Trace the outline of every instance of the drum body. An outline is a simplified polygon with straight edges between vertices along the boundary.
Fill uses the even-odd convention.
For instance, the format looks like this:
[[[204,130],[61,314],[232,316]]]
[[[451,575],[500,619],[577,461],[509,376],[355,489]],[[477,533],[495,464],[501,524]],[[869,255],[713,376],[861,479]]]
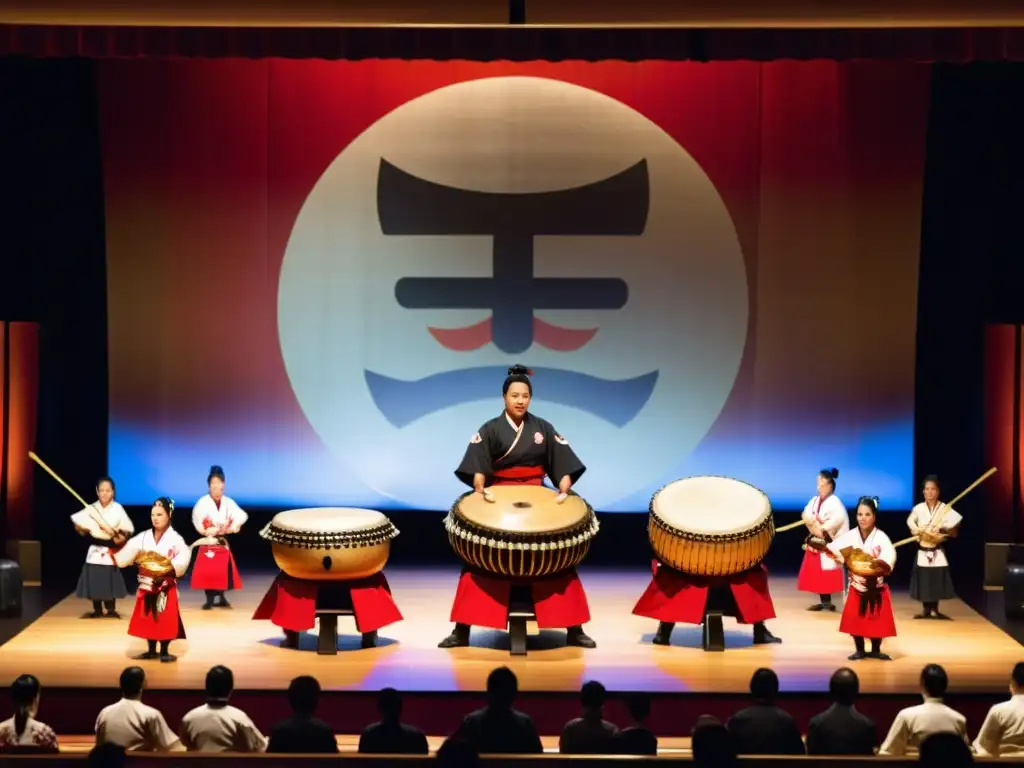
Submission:
[[[311,508],[284,511],[280,513],[260,532],[261,536],[271,542],[275,562],[284,573],[296,579],[327,581],[341,581],[365,578],[383,570],[389,556],[391,539],[398,535],[398,531],[388,518],[378,511],[355,508]]]
[[[491,573],[512,578],[532,579],[555,575],[578,565],[586,556],[592,539],[599,527],[592,508],[579,495],[571,494],[561,505],[554,502],[559,493],[542,485],[523,485],[493,486],[487,490],[495,500],[491,502],[472,492],[466,493],[456,501],[445,520],[445,526],[453,549],[469,566]]]
[[[675,481],[655,493],[650,503],[649,538],[658,559],[664,564],[681,572],[701,576],[723,576],[743,572],[760,563],[768,551],[774,536],[774,526],[770,502],[764,492],[746,483],[725,477],[693,477]]]

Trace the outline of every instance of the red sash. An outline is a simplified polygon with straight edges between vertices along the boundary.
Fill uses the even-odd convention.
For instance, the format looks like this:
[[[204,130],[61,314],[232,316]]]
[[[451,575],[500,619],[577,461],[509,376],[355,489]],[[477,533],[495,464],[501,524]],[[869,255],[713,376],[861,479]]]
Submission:
[[[530,484],[542,484],[543,480],[546,476],[545,468],[538,466],[518,466],[514,467],[496,469],[494,472],[495,484],[513,484],[517,483]]]

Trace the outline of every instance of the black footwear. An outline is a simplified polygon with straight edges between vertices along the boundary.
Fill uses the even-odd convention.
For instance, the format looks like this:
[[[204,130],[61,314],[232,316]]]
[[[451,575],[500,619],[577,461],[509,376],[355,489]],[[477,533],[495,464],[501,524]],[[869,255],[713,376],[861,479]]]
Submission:
[[[177,661],[177,657],[169,653],[165,653],[160,655],[160,661],[163,663],[169,663]]]
[[[208,602],[207,602],[202,605],[202,610],[210,610],[214,607],[212,603]]]
[[[280,645],[281,648],[298,649],[299,645],[299,633],[285,630],[285,636]]]
[[[847,657],[849,661],[855,661],[863,659],[867,657],[867,654],[863,651],[859,650]]]
[[[923,612],[912,617],[915,619],[932,619],[933,615],[929,612]]]
[[[147,651],[134,657],[135,660],[150,660],[155,659],[161,656],[155,651]]]
[[[581,627],[571,627],[567,629],[566,643],[570,646],[592,649],[597,647],[596,642],[585,633]]]
[[[469,645],[469,641],[470,629],[469,625],[456,624],[451,634],[441,641],[438,645],[439,648],[446,648],[465,647]]]
[[[665,622],[661,622],[655,635],[652,641],[655,645],[667,646],[671,645],[671,635],[674,628],[673,624]]]
[[[878,651],[880,652],[872,652],[866,655],[872,658],[882,661],[892,661],[891,656],[885,653]]]
[[[754,644],[775,644],[782,643],[782,640],[771,633],[763,623],[759,623],[754,626],[753,639]]]
[[[121,619],[121,615],[116,611],[108,611],[105,615],[106,618]]]
[[[377,631],[371,631],[373,632],[362,633],[361,648],[365,649],[377,647],[376,646],[378,635]]]
[[[829,603],[820,603],[811,605],[806,609],[809,611],[818,612],[831,609],[834,610],[834,606]]]
[[[937,611],[934,614],[934,618],[938,620],[942,620],[951,621],[951,617],[950,617]]]
[[[104,615],[102,611],[95,611],[90,613],[85,614],[82,618],[95,619],[100,618]]]

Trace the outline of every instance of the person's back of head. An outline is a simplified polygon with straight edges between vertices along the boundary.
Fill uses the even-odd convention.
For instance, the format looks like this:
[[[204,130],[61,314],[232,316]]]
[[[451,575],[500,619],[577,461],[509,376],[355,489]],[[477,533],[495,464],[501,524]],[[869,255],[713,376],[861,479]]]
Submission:
[[[737,754],[731,737],[724,725],[712,716],[702,715],[697,721],[692,732],[692,741],[691,746],[694,765],[718,768],[726,768],[737,763]]]
[[[592,713],[596,713],[600,712],[604,705],[606,700],[606,689],[600,682],[594,681],[588,681],[581,687],[580,698],[581,704],[584,710]]]
[[[316,710],[321,689],[318,681],[312,676],[304,675],[294,678],[291,682],[288,689],[288,702],[295,714],[306,716],[312,716]]]
[[[518,683],[517,678],[513,671],[507,667],[503,666],[495,669],[489,674],[487,681],[487,695],[489,706],[499,708],[511,708],[517,696],[518,690]]]
[[[651,703],[651,699],[649,695],[644,693],[633,693],[627,699],[627,709],[632,720],[637,723],[642,723],[646,721],[650,715]]]
[[[779,681],[777,675],[773,670],[766,668],[760,668],[754,672],[751,679],[750,686],[750,691],[754,699],[763,702],[769,703],[774,702],[779,690]]]
[[[33,713],[37,705],[41,689],[40,681],[34,676],[29,674],[24,674],[15,679],[11,687],[11,696],[15,711],[15,731],[17,736],[21,737],[27,727],[28,719]]]
[[[396,689],[388,687],[381,690],[378,695],[377,700],[377,706],[378,712],[382,721],[387,722],[396,723],[400,721],[402,710],[402,700],[401,695]]]
[[[937,664],[928,664],[923,669],[921,673],[920,682],[922,688],[928,697],[933,698],[942,698],[946,692],[948,685],[948,677],[943,667]]]
[[[93,747],[88,756],[88,764],[91,766],[98,766],[102,768],[118,768],[127,764],[126,755],[126,751],[124,747],[118,744],[111,742],[104,742]]]
[[[1012,689],[1014,693],[1024,693],[1024,662],[1018,662],[1014,667],[1011,678]]]
[[[955,768],[972,764],[973,758],[970,748],[958,734],[947,732],[939,732],[927,736],[919,746],[919,764],[938,768]]]
[[[145,672],[140,666],[131,666],[124,669],[120,676],[119,684],[121,693],[124,698],[131,699],[137,699],[141,696],[145,683]]]
[[[836,703],[845,706],[853,706],[859,691],[859,679],[854,671],[848,668],[839,668],[830,678],[829,689],[832,700]]]
[[[449,737],[436,752],[435,765],[439,768],[475,768],[480,765],[479,753],[473,745],[455,737]]]
[[[233,674],[231,670],[225,666],[218,665],[211,668],[208,672],[206,677],[205,690],[207,698],[213,700],[227,700],[233,691]]]

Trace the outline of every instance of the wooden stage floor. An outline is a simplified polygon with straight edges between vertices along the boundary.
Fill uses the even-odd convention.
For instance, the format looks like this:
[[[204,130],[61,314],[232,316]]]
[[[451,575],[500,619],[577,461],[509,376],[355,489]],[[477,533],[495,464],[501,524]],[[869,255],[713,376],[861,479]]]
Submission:
[[[202,593],[183,589],[182,613],[189,639],[174,643],[177,664],[146,663],[148,688],[165,690],[202,689],[207,669],[222,662],[233,669],[239,690],[283,689],[297,674],[315,674],[325,689],[370,691],[389,686],[412,692],[482,691],[489,671],[504,663],[516,671],[523,691],[571,692],[588,679],[601,680],[610,691],[645,691],[653,693],[745,693],[753,670],[768,665],[778,672],[784,692],[825,692],[832,671],[846,664],[853,643],[838,631],[839,614],[808,613],[809,596],[797,593],[793,578],[773,578],[771,585],[778,617],[768,625],[785,642],[774,646],[752,646],[750,629],[726,620],[726,652],[703,653],[699,628],[678,626],[670,648],[650,644],[656,623],[631,615],[632,606],[647,585],[649,570],[581,569],[594,618],[587,628],[600,646],[594,650],[558,647],[565,634],[547,631],[531,638],[528,657],[509,657],[504,633],[475,629],[471,648],[442,651],[435,644],[451,630],[447,618],[458,572],[449,568],[388,568],[387,575],[405,620],[381,631],[380,647],[362,652],[351,619],[341,619],[338,656],[321,656],[315,653],[315,636],[305,635],[300,651],[281,649],[279,631],[269,623],[249,619],[273,576],[244,574],[245,589],[231,594],[233,608],[201,611]],[[885,643],[893,662],[861,661],[855,664],[864,693],[917,693],[920,668],[931,661],[944,665],[949,673],[952,692],[1003,693],[1013,664],[1024,658],[1024,649],[1008,635],[958,600],[942,604],[954,622],[912,620],[919,607],[905,594],[895,594],[894,603],[899,637]],[[126,636],[127,619],[82,620],[87,602],[68,596],[0,648],[0,681],[28,672],[38,675],[45,687],[112,689],[131,656],[144,650],[144,642]],[[132,604],[125,601],[119,607],[128,613]]]

